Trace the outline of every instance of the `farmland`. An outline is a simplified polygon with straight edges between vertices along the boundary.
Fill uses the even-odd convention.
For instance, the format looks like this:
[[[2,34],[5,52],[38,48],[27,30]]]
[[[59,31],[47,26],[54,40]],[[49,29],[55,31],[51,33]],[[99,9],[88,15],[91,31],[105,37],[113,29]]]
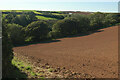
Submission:
[[[104,29],[102,29],[97,32],[90,35],[74,37],[63,38],[61,39],[57,39],[56,42],[44,43],[35,44],[26,46],[18,47],[16,47],[14,48],[14,52],[19,54],[28,56],[28,57],[32,56],[33,58],[31,59],[39,59],[40,61],[40,63],[44,63],[44,64],[48,63],[50,65],[55,68],[59,67],[61,68],[65,67],[65,69],[72,70],[72,72],[74,72],[88,74],[94,77],[101,78],[117,78],[118,69],[117,65],[118,61],[117,55],[118,57],[118,37],[117,39],[118,33],[118,27],[116,26],[112,27],[111,27]]]
[[[35,16],[39,19],[46,20],[57,20],[54,18],[50,18],[42,16]]]

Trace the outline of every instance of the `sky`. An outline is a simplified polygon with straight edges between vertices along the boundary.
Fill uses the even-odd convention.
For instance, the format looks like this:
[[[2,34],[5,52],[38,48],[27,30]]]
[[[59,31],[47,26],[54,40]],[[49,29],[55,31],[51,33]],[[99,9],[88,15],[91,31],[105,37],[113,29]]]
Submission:
[[[61,10],[60,11],[70,10],[81,11],[81,10],[84,11],[97,11],[95,10],[106,12],[104,11],[112,12],[116,12],[118,11],[117,7],[118,9],[118,3],[120,0],[0,0],[0,10],[47,10],[51,11],[50,10],[54,11],[58,10],[57,11]],[[97,3],[98,4],[94,3],[96,4],[92,3],[87,3],[90,2],[117,2],[115,3],[99,3],[101,4]],[[87,2],[83,4],[82,4],[79,2]],[[62,3],[62,2],[66,2],[67,3]],[[81,4],[76,3],[78,2]]]
[[[14,2],[52,2],[50,1],[55,2],[119,2],[120,0],[0,0],[1,4],[2,3],[6,2],[5,3],[9,2],[13,3]]]

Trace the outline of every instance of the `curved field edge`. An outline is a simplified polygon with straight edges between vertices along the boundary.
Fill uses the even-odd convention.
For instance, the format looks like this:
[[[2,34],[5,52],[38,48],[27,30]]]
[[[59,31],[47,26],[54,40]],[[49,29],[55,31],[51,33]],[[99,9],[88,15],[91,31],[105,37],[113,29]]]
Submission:
[[[36,61],[33,62],[36,62],[36,64],[38,64],[39,65],[39,63],[43,62],[44,61],[44,63],[46,63],[48,65],[48,63],[52,65],[52,64],[55,64],[53,66],[56,66],[56,63],[58,63],[58,64],[61,63],[60,60],[58,60],[56,58],[55,59],[53,55],[57,56],[58,55],[58,58],[61,57],[62,59],[61,60],[63,60],[64,59],[64,62],[66,61],[68,65],[69,64],[68,61],[66,61],[66,58],[63,57],[63,56],[59,56],[64,54],[64,56],[68,56],[63,53],[66,53],[66,52],[63,52],[59,54],[59,53],[57,55],[55,55],[57,52],[55,52],[55,53],[53,52],[54,50],[57,50],[57,51],[61,49],[61,51],[66,50],[62,48],[67,48],[70,47],[69,50],[72,50],[73,46],[75,47],[75,46],[78,47],[78,46],[81,46],[77,43],[81,41],[81,42],[88,42],[88,38],[89,38],[89,40],[92,39],[93,42],[95,43],[94,46],[96,46],[97,43],[98,43],[98,40],[101,40],[99,41],[101,43],[102,42],[105,40],[105,41],[110,40],[111,41],[112,40],[112,43],[114,43],[114,46],[117,47],[117,46],[115,46],[116,42],[117,39],[116,38],[117,38],[116,32],[117,33],[117,27],[115,28],[115,27],[106,28],[105,30],[103,29],[101,31],[97,31],[100,32],[100,34],[98,33],[93,34],[87,37],[86,35],[84,38],[82,38],[82,40],[81,40],[81,37],[76,37],[76,38],[69,38],[69,42],[68,42],[68,38],[67,39],[64,39],[64,43],[61,44],[59,41],[58,43],[52,43],[48,45],[48,44],[41,44],[41,45],[44,45],[44,47],[41,46],[41,47],[39,47],[40,45],[38,44],[38,45],[31,45],[31,46],[29,46],[29,48],[27,48],[28,50],[32,50],[32,49],[36,51],[36,49],[32,47],[35,47],[36,46],[36,47],[39,47],[39,49],[46,50],[46,46],[47,46],[47,50],[51,50],[51,48],[50,47],[52,46],[53,51],[50,52],[50,51],[43,54],[46,54],[46,55],[43,55],[43,56],[47,56],[45,58],[40,56],[42,56],[42,54],[41,55],[39,53],[40,57],[36,57],[36,56],[34,56],[35,54],[37,54],[37,56],[39,55],[37,54],[38,52],[32,52],[30,51],[30,52],[29,51],[27,53],[25,52],[23,53],[24,50],[25,49],[25,47],[20,49],[22,49],[22,52],[20,52],[19,51],[17,53],[24,55],[23,54],[27,57],[29,56],[31,59],[36,59],[36,58],[39,58]],[[64,66],[66,63],[63,63],[63,65],[61,67],[60,66],[57,68],[59,70],[59,73],[65,73],[66,76],[66,72],[65,69],[71,69],[71,68],[67,68],[66,66]],[[106,44],[104,43],[104,44],[99,44],[99,46],[98,46],[98,50],[100,50],[101,48],[100,45],[102,46],[102,45],[108,45],[107,50],[109,51],[107,53],[110,55],[109,49],[110,49],[110,47],[112,46],[110,45],[110,42],[108,42],[109,43],[109,45],[107,43]],[[74,45],[73,44],[71,48],[69,43],[76,41],[77,44]],[[80,66],[86,66],[87,64],[86,62],[82,62],[81,60],[80,61],[81,64],[84,64]],[[72,73],[72,77],[74,76],[75,77],[75,75],[73,75],[73,74],[78,74],[78,73],[70,72],[68,73],[68,75]],[[60,49],[56,49],[56,46],[61,45],[62,47]],[[91,49],[91,45],[89,45],[90,49],[88,51],[92,51],[93,52],[93,49]],[[76,60],[76,58],[73,58],[74,56],[70,57],[70,61],[72,57],[72,61],[73,59]],[[52,59],[51,57],[53,56],[53,58],[54,60],[51,61],[51,62],[48,62],[50,60]],[[111,65],[109,63],[106,62],[105,65],[108,65],[109,64],[111,68]],[[92,63],[91,58],[89,59],[90,61],[89,62],[91,62],[91,64],[93,64],[94,65],[94,63]],[[97,60],[95,60],[93,57],[96,57],[94,56],[92,57],[93,61],[97,61]],[[106,37],[104,37],[104,40],[103,40],[103,35],[105,36],[106,35]],[[63,44],[65,45],[65,43],[67,43],[66,46],[63,46]],[[109,66],[105,66],[106,69],[107,69],[107,67],[109,67]],[[49,53],[52,53],[52,56],[51,56],[51,54],[49,55]],[[109,58],[112,58],[113,56],[112,57],[111,56],[109,56]],[[102,60],[107,61],[107,60],[104,60],[104,58],[103,59],[101,58]],[[47,61],[45,61],[43,59],[47,59]],[[110,33],[115,33],[110,35]],[[80,54],[86,56],[85,54]],[[96,62],[96,64],[101,62]],[[78,68],[77,70],[82,70]],[[76,76],[81,78],[81,76]],[[91,44],[91,40],[89,44]],[[34,55],[30,55],[30,53]],[[103,55],[105,56],[104,52]],[[99,67],[101,66],[98,64]],[[114,36],[114,37],[111,37],[111,36]],[[63,40],[63,39],[60,39],[60,40]],[[39,52],[42,53],[42,51]],[[106,53],[106,56],[108,57]],[[88,57],[85,60],[87,59],[88,60]],[[108,59],[108,60],[111,60],[111,59]],[[95,67],[99,69],[98,67]],[[109,73],[106,73],[106,74],[109,74]],[[62,67],[64,66],[65,68]],[[97,41],[96,39],[98,39]],[[96,40],[95,42],[94,40]],[[68,44],[69,46],[67,46]],[[109,47],[109,45],[111,46]],[[48,49],[49,47],[50,49]],[[76,54],[73,52],[74,54]],[[29,53],[28,55],[27,53]],[[101,57],[103,57],[102,55]],[[81,75],[82,73],[80,73]],[[87,47],[88,47],[88,44]],[[115,49],[116,50],[117,48]],[[26,53],[26,56],[25,53]],[[78,54],[77,54],[78,57]],[[81,71],[78,71],[81,72]],[[101,36],[99,37],[99,36]],[[111,38],[113,38],[111,39]],[[114,41],[114,40],[116,40]],[[54,45],[54,47],[53,46]],[[57,45],[55,46],[55,45]],[[50,46],[48,47],[48,46]],[[30,49],[30,48],[32,48]],[[74,51],[74,49],[73,50]],[[105,58],[105,59],[107,59]],[[100,59],[99,60],[100,61]],[[76,63],[74,62],[74,63]],[[103,65],[101,64],[101,65]],[[90,74],[88,73],[88,74]],[[95,38],[95,39],[94,38]],[[94,40],[93,39],[94,39]],[[62,41],[61,42],[62,42]],[[115,43],[114,43],[115,42]],[[86,45],[86,44],[85,44]],[[94,48],[94,47],[93,47]],[[95,47],[96,48],[96,47]],[[38,49],[38,48],[37,48]],[[44,49],[45,48],[45,49]],[[85,48],[86,49],[86,48]],[[108,48],[109,48],[109,49]],[[63,50],[62,49],[63,49]],[[80,50],[80,49],[79,49]],[[26,50],[25,50],[26,51]],[[76,50],[75,50],[76,51]],[[101,52],[101,51],[100,51]],[[78,52],[79,53],[79,52]],[[116,53],[116,52],[115,52]],[[33,54],[34,53],[34,54]],[[54,53],[54,54],[53,54]],[[90,53],[91,54],[91,53]],[[117,55],[117,54],[116,54]],[[50,57],[50,58],[49,58]],[[56,62],[55,62],[56,61]],[[48,63],[47,62],[48,62]],[[111,62],[112,63],[112,62]],[[44,65],[43,65],[44,66]],[[97,65],[96,65],[97,66]],[[102,67],[103,67],[103,66]],[[60,68],[59,67],[60,67]],[[56,69],[56,68],[55,69]],[[62,69],[61,68],[62,68]],[[116,69],[115,70],[116,70]],[[98,71],[97,72],[98,72]],[[96,73],[97,74],[97,73]],[[71,75],[70,76],[71,76]]]
[[[40,59],[35,59],[34,57],[21,54],[14,53],[14,57],[12,61],[12,64],[15,66],[21,71],[27,74],[28,78],[43,78],[41,79],[50,78],[95,78],[91,76],[91,75],[83,73],[79,73],[73,72],[69,70],[66,70],[64,66],[63,68],[58,67],[56,68],[52,66],[47,63],[43,64]],[[20,77],[23,78],[25,77]]]
[[[12,64],[16,67],[22,72],[28,75],[27,76],[27,78],[39,78],[42,79],[49,78],[53,78],[58,77],[56,78],[62,77],[58,74],[55,74],[53,73],[54,69],[49,67],[50,66],[46,65],[41,67],[36,66],[33,62],[31,62],[29,58],[24,56],[20,56],[19,54],[19,56],[15,53],[14,52],[14,56],[12,60]],[[19,74],[20,78],[25,78],[26,78],[26,77],[24,77],[24,75]]]

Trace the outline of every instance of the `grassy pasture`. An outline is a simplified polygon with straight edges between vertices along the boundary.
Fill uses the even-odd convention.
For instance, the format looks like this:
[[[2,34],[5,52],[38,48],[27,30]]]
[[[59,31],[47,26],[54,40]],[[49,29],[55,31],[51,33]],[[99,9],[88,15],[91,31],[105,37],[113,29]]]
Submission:
[[[35,10],[2,10],[2,12],[17,12],[15,13],[19,12],[19,13],[32,11],[33,12],[35,13],[37,18],[43,20],[58,20],[55,18],[47,17],[38,15],[40,14],[44,14],[40,12],[38,12]],[[55,13],[51,13],[54,15],[62,15],[64,14]],[[8,14],[4,14],[2,16],[4,17]]]
[[[39,19],[46,20],[58,20],[55,18],[53,18],[41,16],[35,16]]]

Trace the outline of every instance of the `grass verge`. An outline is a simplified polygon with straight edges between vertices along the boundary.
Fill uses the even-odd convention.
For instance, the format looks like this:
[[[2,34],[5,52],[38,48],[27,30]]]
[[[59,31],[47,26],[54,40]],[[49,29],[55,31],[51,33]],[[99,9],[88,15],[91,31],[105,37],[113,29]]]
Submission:
[[[20,60],[16,57],[14,56],[13,60],[12,61],[12,65],[19,69],[19,71],[26,73],[28,76],[28,78],[34,78],[39,75],[40,75],[40,73],[36,73],[33,71],[33,67],[31,65]],[[24,75],[21,75],[22,78],[24,78]],[[17,73],[16,71],[15,73]],[[19,73],[18,75],[20,75]]]

